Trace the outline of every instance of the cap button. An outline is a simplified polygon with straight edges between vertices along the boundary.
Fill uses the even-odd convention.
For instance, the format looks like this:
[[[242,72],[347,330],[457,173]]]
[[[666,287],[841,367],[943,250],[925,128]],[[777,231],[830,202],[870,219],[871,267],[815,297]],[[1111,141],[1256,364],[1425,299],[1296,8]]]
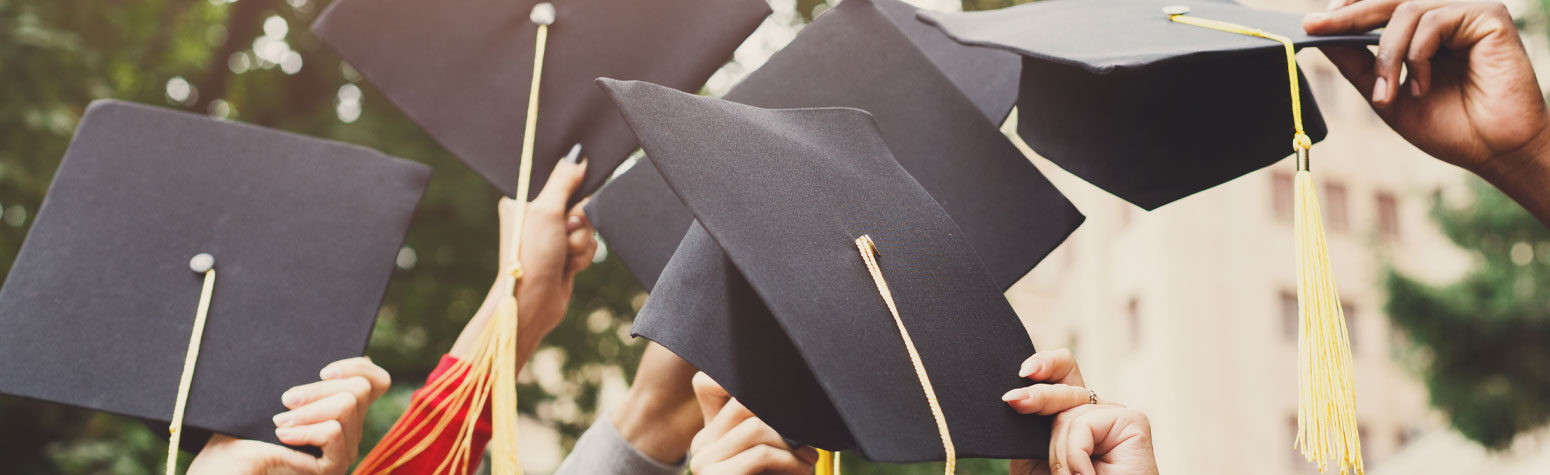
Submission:
[[[550,25],[554,23],[556,16],[556,10],[552,3],[543,2],[535,5],[530,14],[530,20],[534,23],[540,25]]]
[[[1169,16],[1187,15],[1191,12],[1191,8],[1186,5],[1171,5],[1163,7],[1162,12]]]
[[[208,253],[199,253],[191,258],[189,262],[190,269],[196,273],[202,274],[207,272],[212,269],[215,261],[213,256]]]

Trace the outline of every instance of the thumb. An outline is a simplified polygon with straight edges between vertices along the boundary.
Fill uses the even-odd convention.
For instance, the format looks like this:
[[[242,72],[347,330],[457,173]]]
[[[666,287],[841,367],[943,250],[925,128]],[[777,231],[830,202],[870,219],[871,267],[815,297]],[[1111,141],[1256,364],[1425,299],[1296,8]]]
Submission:
[[[552,171],[544,187],[533,201],[534,205],[539,205],[563,211],[568,200],[580,187],[585,178],[587,166],[585,158],[580,156],[580,144],[572,148],[571,153],[564,159],[560,160]],[[582,157],[576,161],[572,162],[572,157]]]
[[[307,474],[322,473],[323,471],[320,465],[321,459],[313,457],[312,455],[286,448],[280,447],[284,452],[277,452],[273,454],[271,460],[278,468],[282,467],[293,473],[302,474]]]
[[[727,391],[703,372],[697,372],[692,379],[692,386],[697,400],[701,409],[704,422],[709,424],[727,403],[731,397]]]

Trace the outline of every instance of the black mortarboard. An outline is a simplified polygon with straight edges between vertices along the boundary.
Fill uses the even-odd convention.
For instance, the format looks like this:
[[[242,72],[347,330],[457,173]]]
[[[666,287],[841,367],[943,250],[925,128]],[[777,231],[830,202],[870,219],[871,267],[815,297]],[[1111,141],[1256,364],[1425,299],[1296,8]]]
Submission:
[[[271,416],[285,410],[279,397],[287,388],[319,379],[318,371],[333,360],[362,355],[410,220],[428,180],[429,168],[359,147],[156,108],[113,101],[97,101],[88,108],[0,295],[0,392],[165,422],[171,419],[205,277],[190,268],[192,256],[212,254],[217,275],[187,402],[187,427],[277,443]]]
[[[1152,209],[1273,163],[1291,154],[1292,122],[1284,46],[1274,41],[1173,23],[1162,9],[1176,5],[1190,8],[1195,16],[1240,24],[1287,36],[1299,46],[1376,43],[1376,35],[1310,36],[1302,31],[1300,15],[1256,10],[1221,0],[1046,0],[994,11],[965,13],[921,12],[920,16],[960,41],[1023,54],[1017,130],[1034,150],[1072,173],[1143,208]],[[1307,118],[1307,133],[1316,141],[1328,133],[1310,93],[1301,98]]]
[[[960,457],[1031,458],[1046,454],[1048,420],[1013,413],[998,396],[1025,383],[1007,366],[1033,352],[1029,337],[962,230],[920,183],[895,162],[872,115],[850,108],[766,109],[682,93],[645,83],[601,80],[672,189],[704,227],[690,232],[638,317],[634,332],[663,344],[717,380],[783,436],[829,449],[857,448],[874,460],[898,462],[943,459],[944,451],[929,404],[902,337],[857,247],[857,238],[870,235],[880,252],[880,267],[934,389]],[[729,298],[743,314],[727,319],[694,291],[695,278]],[[776,367],[796,368],[808,374],[763,371]],[[715,248],[723,249],[731,267],[719,263]],[[713,241],[714,246],[686,247],[700,241]]]
[[[537,0],[343,0],[333,3],[312,28],[402,110],[441,143],[507,195],[515,193],[534,62],[537,25],[530,18]],[[638,144],[592,82],[597,76],[645,80],[688,91],[699,88],[770,13],[763,0],[657,0],[645,1],[567,0],[553,3],[553,24],[548,30],[540,90],[532,182],[542,184],[560,157],[576,143],[581,143],[589,159],[588,176],[577,199],[598,188]]]
[[[911,16],[915,8],[895,0],[848,0],[820,16],[789,44],[725,96],[727,100],[767,108],[850,107],[866,110],[875,117],[894,156],[947,209],[986,262],[995,281],[1004,288],[1016,282],[1082,222],[1082,216],[997,129],[1010,107],[1016,74],[1015,57],[1009,53],[957,44]],[[646,159],[609,184],[586,208],[612,250],[649,290],[692,219]],[[996,98],[978,103],[973,98]]]

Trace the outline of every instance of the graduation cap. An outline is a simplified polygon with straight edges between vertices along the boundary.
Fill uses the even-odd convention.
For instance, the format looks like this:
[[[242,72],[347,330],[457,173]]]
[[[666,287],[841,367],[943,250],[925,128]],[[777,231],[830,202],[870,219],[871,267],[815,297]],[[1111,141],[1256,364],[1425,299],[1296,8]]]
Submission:
[[[686,94],[646,83],[600,80],[667,181],[702,226],[692,228],[636,321],[635,332],[659,342],[710,375],[785,437],[831,450],[857,448],[874,461],[902,462],[970,457],[1029,458],[1046,454],[1048,419],[1014,414],[997,396],[1024,383],[1007,366],[1033,351],[1029,338],[966,235],[931,194],[895,161],[872,115],[850,108],[766,109]],[[676,296],[699,281],[734,295],[747,314],[712,320],[722,309],[701,313],[703,301]],[[708,240],[725,252],[707,253],[711,246],[685,247]],[[709,278],[679,280],[680,273],[702,273]],[[804,385],[781,388],[766,378]],[[763,372],[781,366],[807,372]],[[795,350],[788,359],[780,349]],[[730,266],[716,262],[723,254]]]
[[[1000,286],[1010,287],[1067,237],[1084,218],[996,128],[1012,105],[1017,69],[1011,53],[957,44],[913,17],[914,7],[895,0],[848,0],[820,16],[783,49],[726,95],[727,100],[766,108],[853,107],[873,113],[894,156],[930,192],[964,230]],[[647,159],[642,161],[601,190],[587,206],[588,214],[610,246],[643,285],[652,289],[669,257],[675,252],[692,218]]]
[[[1161,2],[1149,0],[1051,0],[995,12],[957,15],[922,14],[962,41],[1013,50],[1025,55],[1020,103],[1044,108],[1021,107],[1018,130],[1042,154],[1097,185],[1150,209],[1263,166],[1296,152],[1295,221],[1299,307],[1299,398],[1297,447],[1323,471],[1331,465],[1360,474],[1363,468],[1355,409],[1354,367],[1310,169],[1310,148],[1326,132],[1295,59],[1296,47],[1376,43],[1377,35],[1310,36],[1304,33],[1298,15],[1254,10],[1227,1]]]
[[[1176,24],[1160,11],[1169,5],[1193,10],[1195,16],[1240,24],[1287,37],[1295,46],[1376,43],[1376,35],[1309,36],[1302,31],[1300,15],[1256,10],[1222,0],[1046,0],[993,11],[965,13],[922,12],[918,15],[960,41],[1022,54],[1017,132],[1040,154],[1076,175],[1148,211],[1271,164],[1292,153],[1288,137],[1294,126],[1287,111],[1292,105],[1283,85],[1288,81],[1282,44],[1262,39]],[[1328,133],[1311,95],[1302,96],[1299,105],[1307,114],[1306,135],[1319,141]],[[1306,90],[1306,79],[1299,74],[1298,80]]]
[[[114,101],[96,101],[89,106],[0,294],[0,392],[174,424],[173,456],[181,426],[278,444],[271,416],[285,410],[279,396],[290,387],[316,380],[318,371],[331,361],[363,354],[406,230],[429,177],[428,167],[359,147],[157,108]]]
[[[596,189],[638,145],[621,120],[591,82],[600,76],[646,80],[687,91],[699,88],[771,12],[763,0],[658,0],[646,1],[568,0],[551,4],[528,0],[342,0],[334,3],[313,25],[313,30],[434,138],[509,196],[519,192],[519,151],[532,157],[532,181],[543,184],[558,159],[575,144],[582,144],[589,158],[588,175],[578,199]]]

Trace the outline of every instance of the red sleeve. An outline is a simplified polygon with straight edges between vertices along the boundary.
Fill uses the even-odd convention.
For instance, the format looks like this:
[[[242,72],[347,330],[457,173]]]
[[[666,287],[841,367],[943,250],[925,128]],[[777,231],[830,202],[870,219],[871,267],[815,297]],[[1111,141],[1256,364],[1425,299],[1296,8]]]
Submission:
[[[416,474],[431,473],[448,457],[456,438],[455,426],[459,425],[455,423],[436,437],[426,449],[397,469],[396,473]],[[472,437],[469,465],[462,473],[472,473],[477,467],[482,458],[485,448],[491,437],[491,413],[487,403],[475,425]],[[424,387],[414,392],[410,403],[411,407],[426,399],[427,407],[438,407],[451,391],[463,381],[454,381],[439,392],[431,393]],[[459,360],[449,355],[444,355],[439,364],[430,374],[427,379],[427,385],[454,366]],[[405,414],[398,423],[410,428],[430,415],[425,412],[413,414]],[[385,460],[395,460],[413,444],[406,444],[397,451],[385,455]],[[455,421],[460,421],[467,417],[469,407],[458,407]],[[427,424],[421,431],[429,434],[431,424]],[[415,434],[409,440],[419,440],[423,435]]]

